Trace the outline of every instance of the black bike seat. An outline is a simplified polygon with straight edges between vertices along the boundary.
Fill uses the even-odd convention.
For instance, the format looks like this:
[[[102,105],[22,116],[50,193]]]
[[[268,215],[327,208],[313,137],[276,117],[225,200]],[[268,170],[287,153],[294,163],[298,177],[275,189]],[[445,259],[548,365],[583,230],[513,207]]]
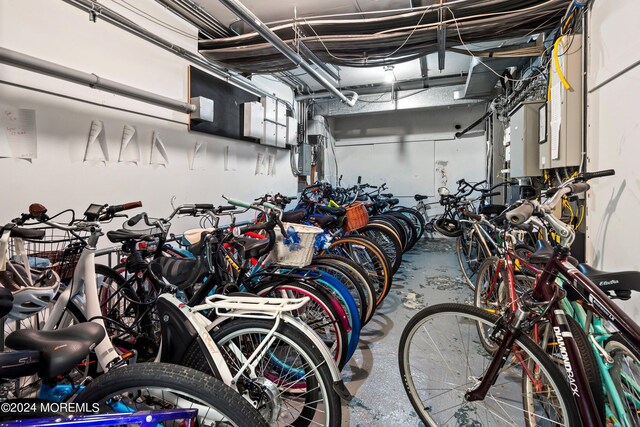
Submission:
[[[107,234],[108,239],[113,243],[120,243],[129,240],[140,240],[151,239],[152,237],[151,235],[140,232],[130,230],[122,229],[112,231],[108,231]]]
[[[381,196],[384,197],[390,198],[393,197],[393,193],[382,193]]]
[[[613,299],[617,298],[623,300],[628,300],[631,296],[631,291],[640,291],[640,272],[634,271],[609,272],[598,270],[587,264],[581,263],[576,267],[610,297]]]
[[[345,215],[346,215],[346,209],[341,207],[331,207],[320,205],[316,205],[316,210],[321,213],[324,213],[338,217]]]
[[[34,350],[41,352],[41,357],[38,375],[45,380],[67,372],[84,360],[89,353],[106,335],[104,328],[97,323],[87,322],[54,331],[46,331],[31,329],[21,329],[13,332],[7,336],[5,344],[13,350]]]
[[[490,216],[493,215],[498,215],[502,213],[507,208],[505,205],[497,204],[489,204],[481,207],[479,213],[482,214]]]
[[[297,209],[299,210],[295,210],[284,212],[282,216],[282,221],[285,222],[295,223],[299,223],[303,221],[306,215],[306,211],[302,209]]]
[[[330,228],[335,225],[336,227],[338,223],[338,218],[333,215],[326,215],[322,214],[320,215],[309,215],[309,219],[312,223],[316,223],[320,228]]]
[[[245,257],[250,258],[258,258],[265,254],[269,247],[271,242],[268,238],[262,239],[258,239],[245,236],[240,236],[233,239],[233,243],[240,246],[244,251]]]
[[[161,282],[165,282],[178,287],[178,289],[183,290],[195,284],[206,271],[204,264],[199,258],[185,258],[163,257],[158,257],[149,264],[149,270],[156,279]]]
[[[544,265],[552,258],[554,250],[550,243],[541,239],[536,242],[536,251],[530,255],[528,260],[531,264]],[[575,266],[579,264],[578,260],[575,258],[570,256],[566,258],[568,262]]]
[[[4,287],[0,287],[0,319],[10,313],[13,307],[13,300],[14,300],[12,292],[8,289]],[[0,284],[5,285],[2,282],[2,277],[0,277]],[[7,273],[5,272],[0,272],[1,273]]]
[[[394,198],[392,199],[388,199],[386,202],[390,205],[388,206],[393,206],[398,205],[400,201],[399,200],[398,198]]]
[[[414,197],[415,200],[418,201],[424,200],[429,198],[431,196],[416,194]]]

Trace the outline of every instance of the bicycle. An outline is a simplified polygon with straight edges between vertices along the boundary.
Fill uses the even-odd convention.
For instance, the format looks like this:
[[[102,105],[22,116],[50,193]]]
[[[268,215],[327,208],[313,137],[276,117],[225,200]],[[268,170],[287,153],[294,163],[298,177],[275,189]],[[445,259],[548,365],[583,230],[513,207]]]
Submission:
[[[573,292],[595,314],[619,330],[620,348],[634,349],[637,355],[636,343],[640,342],[640,327],[634,322],[596,285],[568,261],[569,247],[574,237],[573,230],[554,217],[549,211],[566,195],[582,193],[589,189],[588,179],[612,175],[613,170],[581,174],[554,189],[544,204],[534,200],[525,202],[505,215],[513,225],[521,224],[533,215],[541,216],[561,238],[561,242],[554,250],[540,275],[536,278],[532,290],[520,298],[517,308],[497,317],[479,308],[456,304],[445,304],[428,307],[414,317],[403,332],[399,352],[399,362],[405,388],[412,404],[422,420],[429,425],[443,425],[461,409],[468,417],[476,417],[485,421],[490,418],[497,422],[522,420],[529,426],[545,421],[566,425],[601,426],[604,421],[593,396],[578,347],[560,302],[567,293],[554,283],[561,274],[567,292]],[[554,331],[565,372],[528,336],[534,327],[548,321]],[[445,367],[456,366],[457,359],[462,370],[447,369],[439,376],[419,376],[418,366],[409,361],[413,355],[420,357],[431,353],[433,358],[440,356]],[[493,355],[488,355],[471,333],[477,323],[481,323],[491,330],[490,339],[498,345]],[[431,330],[446,336],[446,331],[457,330],[460,340],[438,344],[439,336],[429,335],[427,341],[416,339],[418,332]],[[433,352],[418,349],[418,342],[434,343]],[[428,379],[432,384],[428,387],[416,384]],[[463,345],[458,354],[451,348]],[[438,399],[450,393],[453,394],[444,401]],[[432,325],[439,321],[443,322],[439,328]],[[457,402],[452,412],[452,401]],[[429,395],[430,386],[435,393]]]

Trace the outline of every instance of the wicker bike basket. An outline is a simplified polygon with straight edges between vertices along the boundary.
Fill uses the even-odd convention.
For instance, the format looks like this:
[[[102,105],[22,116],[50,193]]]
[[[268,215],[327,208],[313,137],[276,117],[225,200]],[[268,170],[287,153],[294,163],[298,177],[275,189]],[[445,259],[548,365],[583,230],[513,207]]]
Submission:
[[[26,262],[19,257],[26,255],[26,261],[31,269],[43,271],[49,269],[55,271],[59,276],[62,281],[67,281],[73,278],[74,272],[82,252],[86,245],[86,239],[90,234],[87,232],[74,232],[64,231],[48,227],[37,228],[45,231],[45,237],[41,240],[19,239],[12,238],[9,247],[9,259],[15,262]]]
[[[288,232],[292,227],[299,237],[299,241],[297,247],[286,243],[284,237],[280,232],[276,231],[277,239],[275,249],[274,247],[276,263],[284,266],[297,267],[304,267],[309,265],[312,260],[314,253],[316,236],[324,231],[320,228],[301,224],[283,222],[284,228]]]
[[[345,223],[343,227],[346,232],[354,231],[366,226],[369,220],[369,216],[365,206],[359,202],[355,202],[345,207],[346,211],[346,216]]]

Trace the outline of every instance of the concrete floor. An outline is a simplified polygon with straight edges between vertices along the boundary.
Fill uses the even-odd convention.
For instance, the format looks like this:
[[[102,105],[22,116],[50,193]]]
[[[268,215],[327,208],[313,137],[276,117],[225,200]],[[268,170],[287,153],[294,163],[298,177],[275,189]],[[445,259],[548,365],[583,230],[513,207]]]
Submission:
[[[424,426],[412,409],[401,382],[398,365],[397,352],[401,333],[410,318],[420,309],[428,305],[446,302],[471,302],[473,295],[461,276],[455,253],[455,240],[444,238],[429,239],[425,237],[409,252],[404,254],[402,265],[394,277],[392,289],[372,320],[362,330],[359,348],[347,367],[343,371],[343,378],[354,398],[343,411],[343,425],[354,427]]]

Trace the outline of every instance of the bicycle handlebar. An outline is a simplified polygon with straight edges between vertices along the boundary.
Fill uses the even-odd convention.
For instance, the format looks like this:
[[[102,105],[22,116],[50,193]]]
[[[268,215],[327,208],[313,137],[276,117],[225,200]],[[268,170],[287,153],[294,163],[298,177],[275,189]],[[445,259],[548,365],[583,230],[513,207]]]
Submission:
[[[116,213],[123,211],[137,208],[142,207],[142,202],[140,201],[134,201],[136,202],[131,202],[119,205],[114,205],[107,207],[106,211],[108,215],[113,215]]]

